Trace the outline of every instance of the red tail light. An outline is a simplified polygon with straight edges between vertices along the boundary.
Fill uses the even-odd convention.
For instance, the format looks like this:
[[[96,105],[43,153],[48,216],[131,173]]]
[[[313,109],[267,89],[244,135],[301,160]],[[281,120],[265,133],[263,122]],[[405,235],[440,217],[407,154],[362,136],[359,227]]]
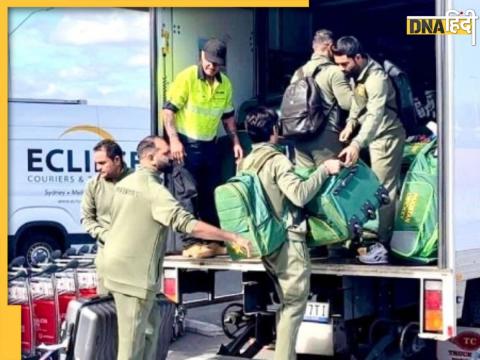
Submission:
[[[443,317],[442,282],[438,280],[425,280],[424,297],[424,326],[426,332],[430,332],[441,333],[443,330]]]
[[[177,275],[176,270],[165,269],[164,273],[163,290],[163,292],[168,298],[174,302],[178,302],[177,281]]]

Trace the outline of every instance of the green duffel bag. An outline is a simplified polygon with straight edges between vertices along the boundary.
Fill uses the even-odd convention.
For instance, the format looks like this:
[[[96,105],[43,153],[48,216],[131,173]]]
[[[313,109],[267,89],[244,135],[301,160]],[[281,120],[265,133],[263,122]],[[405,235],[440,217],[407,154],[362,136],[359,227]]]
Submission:
[[[333,227],[330,221],[312,215],[308,215],[307,220],[308,231],[307,238],[307,246],[312,247],[330,245],[346,241],[349,237],[349,233],[347,227]]]
[[[426,142],[422,141],[424,142],[415,142],[405,143],[404,148],[403,154],[402,165],[410,166],[416,157],[422,150],[426,146],[431,142]]]
[[[266,148],[257,151],[262,151],[261,159],[256,164],[256,168],[240,172],[215,190],[215,204],[222,229],[238,234],[251,241],[253,251],[250,257],[259,257],[271,254],[281,246],[286,239],[287,232],[284,220],[276,216],[265,194],[259,178],[257,174],[266,161],[277,154],[275,150]],[[227,251],[233,260],[245,258],[246,254],[227,243]]]
[[[400,258],[415,262],[427,264],[436,261],[437,257],[439,236],[438,217],[438,197],[437,192],[438,170],[438,163],[436,154],[437,144],[435,139],[422,149],[413,162],[407,174],[401,190],[400,205],[396,218],[391,244],[392,253]]]
[[[371,169],[364,162],[360,161],[355,165],[341,170],[338,175],[329,177],[319,192],[306,206],[310,234],[309,241],[309,246],[322,246],[345,241],[361,235],[364,225],[370,220],[374,219],[380,206],[389,200],[387,192]],[[302,177],[307,177],[311,170],[299,169],[295,172]]]

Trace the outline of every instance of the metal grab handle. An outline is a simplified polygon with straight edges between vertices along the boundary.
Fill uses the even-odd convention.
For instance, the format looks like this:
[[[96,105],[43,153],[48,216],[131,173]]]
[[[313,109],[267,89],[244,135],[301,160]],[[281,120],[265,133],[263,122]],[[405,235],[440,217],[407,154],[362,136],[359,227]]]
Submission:
[[[375,195],[380,204],[386,205],[390,203],[390,199],[389,194],[385,187],[381,185],[377,190]]]

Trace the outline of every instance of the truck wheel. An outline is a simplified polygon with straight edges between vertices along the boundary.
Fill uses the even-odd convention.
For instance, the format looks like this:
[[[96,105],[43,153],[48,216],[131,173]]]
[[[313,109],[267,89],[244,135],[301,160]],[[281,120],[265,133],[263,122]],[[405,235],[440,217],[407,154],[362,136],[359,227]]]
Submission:
[[[21,255],[25,256],[28,265],[32,265],[34,259],[40,256],[45,255],[48,260],[51,256],[54,250],[61,250],[60,244],[49,234],[38,233],[28,236],[23,242],[21,249]]]

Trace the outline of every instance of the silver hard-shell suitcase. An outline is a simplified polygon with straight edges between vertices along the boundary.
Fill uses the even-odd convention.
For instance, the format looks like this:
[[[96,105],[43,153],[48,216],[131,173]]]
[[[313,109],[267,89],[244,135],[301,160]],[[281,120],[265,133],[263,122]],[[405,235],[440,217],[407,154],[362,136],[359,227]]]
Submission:
[[[113,297],[109,295],[87,299],[80,299],[71,301],[68,307],[65,323],[66,336],[68,339],[67,360],[116,360],[118,342],[117,323],[117,319]],[[160,360],[166,359],[169,345],[173,335],[173,325],[175,313],[175,304],[162,295],[158,295],[153,311],[158,311],[162,319],[158,331],[157,356],[154,358]]]
[[[66,336],[68,337],[67,360],[116,360],[118,339],[117,332],[117,320],[114,302],[112,296],[107,295],[88,299],[84,298],[71,301],[68,307],[66,317]]]

